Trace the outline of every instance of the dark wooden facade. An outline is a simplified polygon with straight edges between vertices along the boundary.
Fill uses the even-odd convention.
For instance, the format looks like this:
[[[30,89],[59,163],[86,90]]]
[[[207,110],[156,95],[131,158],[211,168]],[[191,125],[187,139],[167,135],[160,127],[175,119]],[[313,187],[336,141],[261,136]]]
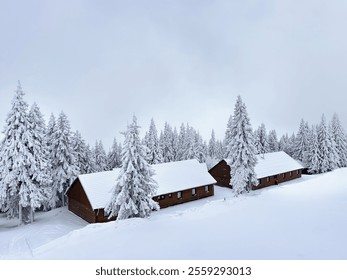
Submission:
[[[287,172],[273,175],[262,178],[258,178],[259,184],[258,186],[253,186],[252,189],[255,190],[274,185],[295,179],[300,178],[302,174],[302,169],[297,169],[299,170],[294,170]],[[209,172],[215,179],[217,181],[217,185],[225,187],[233,188],[230,183],[231,179],[230,171],[230,167],[225,160],[219,161],[219,163],[209,170]]]
[[[252,189],[255,190],[274,185],[295,179],[300,178],[302,174],[302,170],[300,168],[299,170],[295,170],[288,172],[278,174],[262,178],[258,179],[259,184],[257,186],[253,186]]]
[[[108,219],[108,217],[104,215],[104,209],[93,209],[81,184],[80,180],[77,178],[73,183],[69,189],[67,193],[68,201],[68,209],[83,219],[90,223],[96,223],[107,222],[111,220],[115,220],[115,218]]]
[[[214,185],[212,184],[210,185],[202,186],[198,187],[170,193],[160,195],[156,196],[153,197],[153,200],[158,202],[160,206],[160,208],[163,208],[183,203],[191,201],[196,200],[214,195]]]
[[[231,187],[230,182],[231,178],[230,171],[231,171],[230,167],[225,160],[221,160],[218,164],[213,167],[208,171],[211,175],[217,182],[217,185],[225,187]]]

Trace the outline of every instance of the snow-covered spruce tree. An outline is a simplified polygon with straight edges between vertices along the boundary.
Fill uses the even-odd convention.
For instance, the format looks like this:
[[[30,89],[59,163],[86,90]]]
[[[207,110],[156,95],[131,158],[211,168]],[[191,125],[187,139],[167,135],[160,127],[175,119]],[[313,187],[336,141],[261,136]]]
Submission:
[[[270,132],[269,130],[268,140],[269,148],[269,152],[275,152],[279,151],[279,144],[277,138],[277,134],[275,130],[271,130]]]
[[[216,158],[217,150],[217,142],[216,144],[215,134],[214,130],[212,130],[211,137],[209,141],[208,150],[208,156],[212,158]]]
[[[161,148],[159,142],[158,133],[153,119],[152,117],[148,133],[147,134],[146,141],[146,145],[148,149],[147,159],[148,163],[153,164],[157,164],[162,162],[163,161]]]
[[[337,152],[339,157],[339,161],[338,161],[337,165],[339,168],[343,167],[347,167],[347,140],[346,135],[342,127],[337,114],[335,113],[333,116],[330,127],[331,127],[331,135],[335,143]]]
[[[254,134],[255,138],[255,147],[257,154],[259,154],[264,155],[264,154],[269,152],[270,150],[268,140],[268,138],[265,125],[263,122],[261,125]]]
[[[228,158],[232,156],[229,153],[228,148],[232,140],[231,132],[232,128],[232,125],[233,117],[231,114],[228,120],[227,127],[225,133],[224,141],[223,142],[224,158]]]
[[[309,132],[307,142],[308,140],[308,147],[303,160],[305,167],[307,167],[310,174],[318,174],[320,171],[320,163],[321,161],[319,153],[318,134],[317,132],[318,128],[314,126],[313,125],[311,129]]]
[[[92,173],[96,172],[96,170],[95,157],[93,152],[88,143],[86,146],[86,157],[87,161],[86,168],[86,173]]]
[[[162,162],[171,162],[174,160],[173,141],[173,131],[171,126],[166,122],[165,121],[164,130],[160,136],[160,148],[162,152]]]
[[[2,178],[0,194],[1,209],[5,212],[8,218],[14,218],[18,217],[20,223],[33,222],[33,212],[40,207],[45,199],[43,188],[41,186],[47,183],[45,174],[42,173],[44,167],[44,159],[40,158],[43,156],[39,148],[34,145],[38,145],[36,137],[37,135],[36,127],[30,120],[28,114],[28,105],[23,99],[24,93],[19,82],[14,98],[12,101],[12,107],[6,118],[6,124],[4,130],[4,137],[1,152],[0,161]]]
[[[239,95],[234,110],[234,114],[232,122],[231,135],[231,141],[227,149],[229,155],[228,162],[231,168],[231,185],[233,186],[233,190],[236,196],[250,191],[252,187],[258,185],[257,177],[254,168],[257,162],[255,154],[254,138],[250,122],[245,105]]]
[[[309,127],[308,123],[301,119],[301,120],[298,132],[295,139],[293,147],[293,154],[294,158],[302,162],[303,162],[305,153],[308,151],[308,141]]]
[[[38,188],[42,189],[45,199],[42,204],[46,211],[48,203],[48,199],[51,195],[52,191],[52,181],[50,171],[51,173],[51,165],[47,140],[46,133],[46,127],[44,118],[39,108],[35,102],[31,108],[29,112],[29,117],[31,124],[31,131],[33,135],[33,145],[32,149],[35,157],[36,166],[36,170],[34,175],[32,175],[36,177],[35,183]]]
[[[323,113],[321,120],[321,122],[318,128],[318,140],[319,154],[320,162],[319,169],[319,173],[322,173],[334,170],[336,168],[339,161],[338,154],[336,150],[335,144],[328,127],[326,121],[324,114]]]
[[[85,141],[82,137],[80,132],[79,131],[75,131],[72,135],[71,141],[72,143],[72,147],[75,155],[76,161],[76,165],[78,173],[79,174],[84,174],[88,173],[89,168],[89,164],[87,152],[87,147]]]
[[[111,148],[107,156],[107,160],[108,170],[111,170],[115,168],[119,168],[121,165],[121,145],[117,143],[117,141],[115,137]]]
[[[76,157],[74,151],[73,151],[71,135],[70,124],[67,117],[64,112],[61,112],[57,120],[52,137],[51,149],[52,171],[53,185],[52,183],[53,190],[52,195],[49,201],[49,205],[52,209],[58,206],[65,206],[65,193],[67,189],[71,184],[78,174],[78,169],[76,161]]]
[[[158,185],[153,179],[154,172],[151,166],[146,160],[146,147],[141,142],[139,135],[139,128],[136,117],[134,115],[133,121],[128,127],[126,132],[124,133],[125,137],[122,152],[122,165],[110,200],[105,208],[106,213],[109,213],[109,217],[117,217],[117,219],[125,219],[135,217],[145,217],[149,216],[152,210],[159,210],[159,204],[152,200],[152,196],[155,195]]]
[[[194,150],[195,154],[194,158],[195,158],[201,163],[205,162],[206,158],[207,147],[206,143],[204,143],[202,138],[199,132],[197,131],[195,131],[194,146]]]
[[[186,136],[186,128],[183,122],[180,127],[180,131],[178,135],[178,148],[176,152],[176,156],[175,160],[177,161],[184,160],[185,148],[187,134]]]
[[[101,140],[97,141],[96,141],[93,153],[94,153],[95,161],[95,166],[96,172],[100,172],[105,171],[108,169],[107,164],[107,156]]]

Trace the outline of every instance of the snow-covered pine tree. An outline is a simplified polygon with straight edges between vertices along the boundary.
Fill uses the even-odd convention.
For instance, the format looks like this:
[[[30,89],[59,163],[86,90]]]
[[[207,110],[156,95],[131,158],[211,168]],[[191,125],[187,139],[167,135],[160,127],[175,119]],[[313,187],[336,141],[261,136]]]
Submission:
[[[257,154],[259,154],[264,155],[264,154],[269,152],[270,150],[268,140],[268,138],[265,125],[263,122],[254,135],[255,137],[255,147]]]
[[[95,157],[93,152],[88,143],[86,146],[86,157],[87,161],[86,168],[86,174],[91,173],[97,172],[96,171]]]
[[[185,149],[186,137],[186,129],[184,123],[182,123],[180,127],[180,131],[178,135],[178,148],[176,152],[176,156],[175,160],[177,161],[184,160]]]
[[[34,146],[38,145],[36,137],[38,134],[36,124],[32,123],[28,115],[28,104],[23,100],[24,94],[19,81],[15,95],[12,101],[12,107],[6,118],[6,124],[4,130],[4,136],[1,153],[1,170],[2,178],[0,194],[1,209],[5,212],[8,218],[13,218],[18,217],[20,223],[33,222],[33,212],[40,207],[45,199],[44,191],[40,184],[46,185],[46,175],[42,173],[45,161],[43,158],[39,147]]]
[[[139,128],[136,117],[134,115],[133,122],[128,127],[126,132],[124,133],[125,137],[122,152],[122,165],[110,200],[105,208],[106,213],[109,213],[109,217],[113,217],[117,216],[117,219],[125,219],[135,217],[145,217],[149,216],[152,210],[159,210],[159,204],[152,200],[152,196],[155,195],[158,185],[153,179],[154,172],[151,166],[146,160],[146,147],[141,143],[139,135]]]
[[[308,151],[308,139],[309,127],[308,123],[301,119],[301,120],[298,132],[295,139],[293,147],[293,157],[298,160],[302,162],[303,162],[305,153]]]
[[[173,157],[173,161],[178,161],[179,153],[179,135],[177,131],[177,129],[175,126],[173,130],[172,141]]]
[[[270,132],[269,130],[268,140],[269,148],[269,152],[275,152],[279,151],[279,144],[277,138],[277,134],[275,130],[271,130]]]
[[[184,145],[184,151],[183,158],[184,160],[193,159],[198,159],[198,158],[195,141],[196,140],[195,136],[195,132],[194,129],[187,124],[186,127],[186,135]]]
[[[224,141],[223,142],[224,158],[229,158],[232,156],[229,154],[228,147],[229,147],[232,140],[231,129],[232,131],[232,125],[233,117],[231,114],[228,120],[227,127],[225,133]]]
[[[321,122],[318,129],[318,140],[319,154],[320,162],[319,169],[319,173],[322,173],[334,170],[336,168],[339,161],[338,154],[336,150],[335,144],[328,127],[326,121],[324,114],[323,113],[321,120]]]
[[[212,130],[211,135],[211,137],[209,141],[208,150],[208,156],[212,158],[216,158],[217,150],[217,145],[215,137],[215,133],[214,130]]]
[[[161,134],[160,141],[160,148],[162,152],[162,162],[170,162],[174,160],[173,141],[173,131],[171,126],[166,122],[165,121],[164,130]]]
[[[153,118],[152,117],[150,125],[149,130],[146,136],[146,145],[148,149],[147,160],[149,164],[157,164],[163,162],[162,153],[159,141],[158,134]],[[163,146],[166,147],[166,145]]]
[[[96,141],[94,149],[95,165],[96,172],[100,172],[105,171],[108,169],[107,164],[107,156],[101,140],[97,141]]]
[[[254,138],[250,122],[245,105],[239,95],[234,110],[234,114],[232,122],[231,135],[231,141],[227,149],[230,156],[228,159],[228,163],[231,168],[231,185],[233,186],[233,190],[236,196],[250,191],[253,185],[258,185],[257,177],[254,168],[257,162],[255,154]]]
[[[331,135],[336,145],[336,148],[339,158],[337,165],[339,168],[343,167],[347,167],[347,140],[346,135],[342,127],[338,116],[336,112],[333,116],[331,123]]]
[[[308,146],[307,151],[304,155],[304,159],[303,160],[305,167],[307,167],[309,173],[312,174],[316,174],[320,172],[320,163],[321,161],[319,153],[318,135],[317,130],[319,129],[315,126],[312,126],[311,130],[309,132],[307,142],[308,140]]]
[[[199,132],[197,131],[195,131],[194,148],[195,155],[194,159],[195,158],[201,163],[205,162],[206,158],[206,152],[207,150],[206,143],[204,143],[202,138]]]
[[[52,209],[58,206],[65,206],[65,193],[67,189],[75,179],[78,174],[78,169],[75,154],[73,150],[72,143],[71,135],[70,124],[67,117],[64,112],[61,112],[56,122],[55,128],[52,137],[51,147],[52,165],[53,191],[52,196],[49,201],[49,205]]]
[[[85,141],[82,137],[80,132],[77,129],[72,135],[71,141],[72,143],[72,147],[75,154],[77,171],[78,171],[78,174],[86,174],[89,168],[89,164],[87,152],[87,147]]]
[[[115,168],[119,168],[121,165],[121,148],[120,144],[118,144],[116,139],[115,137],[111,148],[107,156],[107,161],[108,169],[111,170]]]
[[[35,178],[34,183],[41,189],[45,199],[42,203],[44,209],[47,209],[48,199],[51,195],[52,191],[51,169],[51,165],[47,140],[46,133],[46,127],[44,118],[39,108],[35,102],[31,108],[29,112],[29,118],[32,125],[31,127],[31,131],[33,135],[33,141],[32,150],[35,157],[35,162],[36,164],[35,171],[33,171],[33,175]],[[30,217],[33,219],[33,216]]]

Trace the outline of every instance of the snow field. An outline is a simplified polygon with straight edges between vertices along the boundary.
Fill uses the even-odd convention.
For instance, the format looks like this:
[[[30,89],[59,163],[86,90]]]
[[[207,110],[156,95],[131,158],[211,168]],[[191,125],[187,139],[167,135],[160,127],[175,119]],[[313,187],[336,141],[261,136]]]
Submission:
[[[214,197],[188,203],[154,212],[148,219],[131,219],[100,224],[87,224],[65,209],[59,209],[38,215],[36,222],[31,225],[11,228],[10,222],[0,218],[0,245],[1,251],[0,258],[35,259],[203,259],[316,259],[347,259],[347,246],[345,240],[347,233],[347,223],[346,216],[347,210],[347,169],[340,169],[325,174],[310,176],[304,176],[300,179],[260,190],[235,198],[229,189],[216,187]],[[26,240],[30,243],[31,249],[29,251]]]

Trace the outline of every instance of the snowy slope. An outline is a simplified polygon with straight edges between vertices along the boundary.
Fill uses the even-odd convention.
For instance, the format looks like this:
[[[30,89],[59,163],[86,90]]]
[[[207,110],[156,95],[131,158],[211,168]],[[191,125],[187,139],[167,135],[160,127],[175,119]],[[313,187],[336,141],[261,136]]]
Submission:
[[[1,258],[10,258],[14,256],[18,258],[51,259],[347,259],[347,244],[345,240],[347,233],[347,169],[341,169],[326,174],[304,177],[300,179],[273,187],[251,192],[249,195],[235,198],[229,189],[216,187],[216,196],[160,210],[147,219],[132,219],[107,223],[83,226],[80,220],[66,212],[61,214],[69,219],[71,223],[75,222],[76,229],[50,242],[40,239],[47,235],[44,227],[46,223],[40,223],[43,229],[37,239],[37,246],[32,245],[32,254],[25,245],[20,245],[15,255],[8,247],[6,252],[1,254]],[[0,239],[7,239],[11,243],[15,243],[11,236],[17,229],[22,231],[25,227],[1,230]],[[60,222],[65,225],[60,217],[55,223],[56,228]],[[11,235],[7,231],[11,231]]]

